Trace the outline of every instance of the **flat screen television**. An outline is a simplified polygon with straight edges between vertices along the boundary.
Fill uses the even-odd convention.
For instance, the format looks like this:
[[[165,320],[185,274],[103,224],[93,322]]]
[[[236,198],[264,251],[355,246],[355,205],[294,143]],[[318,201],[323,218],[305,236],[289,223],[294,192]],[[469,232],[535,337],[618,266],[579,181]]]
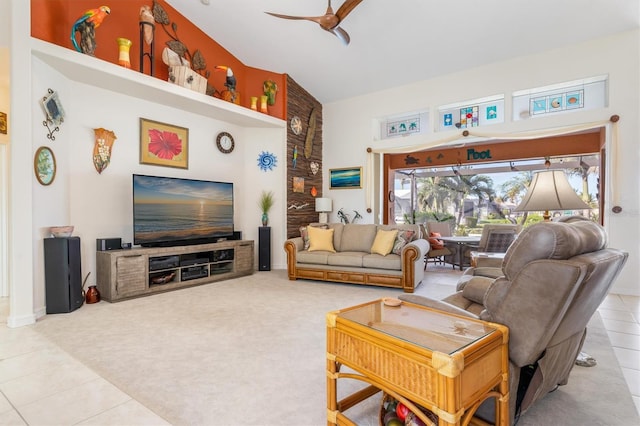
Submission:
[[[234,226],[233,219],[233,183],[133,174],[133,218],[134,244],[144,246],[170,246],[196,244],[214,242],[221,238],[233,237]]]

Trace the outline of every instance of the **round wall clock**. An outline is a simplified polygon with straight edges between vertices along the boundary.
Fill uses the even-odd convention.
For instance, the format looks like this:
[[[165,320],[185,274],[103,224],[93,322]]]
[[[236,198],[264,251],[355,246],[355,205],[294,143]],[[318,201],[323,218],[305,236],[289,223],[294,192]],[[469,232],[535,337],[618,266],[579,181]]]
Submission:
[[[291,120],[290,125],[291,129],[295,135],[299,135],[301,133],[302,129],[302,123],[301,119],[297,116],[294,116]]]
[[[232,152],[235,146],[235,143],[232,135],[227,132],[220,132],[216,139],[216,143],[219,150],[223,153],[227,154]]]

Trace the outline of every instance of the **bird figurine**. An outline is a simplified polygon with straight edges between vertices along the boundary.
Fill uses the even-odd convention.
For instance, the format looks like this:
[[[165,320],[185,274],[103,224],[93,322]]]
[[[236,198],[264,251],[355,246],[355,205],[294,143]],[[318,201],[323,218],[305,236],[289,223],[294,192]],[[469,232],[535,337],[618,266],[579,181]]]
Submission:
[[[140,6],[139,19],[140,23],[145,23],[143,26],[144,30],[143,32],[143,36],[145,43],[149,45],[152,43],[154,36],[154,32],[155,20],[152,13],[150,6],[146,5]]]
[[[236,94],[236,78],[233,73],[232,69],[227,66],[219,65],[215,67],[216,71],[226,71],[226,80],[224,84],[228,91],[229,95],[224,97],[224,99],[229,101],[235,103],[237,95]]]
[[[294,147],[293,152],[292,165],[294,169],[295,169],[297,165],[297,161],[298,153],[297,145],[295,146]]]
[[[71,38],[74,48],[78,51],[93,56],[96,48],[95,37],[95,29],[99,27],[106,16],[110,14],[110,8],[107,6],[102,6],[96,9],[89,9],[79,18],[74,23],[71,30]],[[80,33],[80,45],[78,45],[75,35],[76,31]]]

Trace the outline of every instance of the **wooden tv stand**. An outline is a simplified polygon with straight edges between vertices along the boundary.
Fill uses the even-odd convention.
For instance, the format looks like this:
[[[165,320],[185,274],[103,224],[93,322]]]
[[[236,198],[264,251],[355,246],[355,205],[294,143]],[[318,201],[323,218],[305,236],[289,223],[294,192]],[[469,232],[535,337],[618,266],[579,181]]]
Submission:
[[[254,270],[254,240],[234,240],[208,244],[153,248],[139,248],[96,252],[97,286],[102,299],[111,302],[228,279],[252,274]]]

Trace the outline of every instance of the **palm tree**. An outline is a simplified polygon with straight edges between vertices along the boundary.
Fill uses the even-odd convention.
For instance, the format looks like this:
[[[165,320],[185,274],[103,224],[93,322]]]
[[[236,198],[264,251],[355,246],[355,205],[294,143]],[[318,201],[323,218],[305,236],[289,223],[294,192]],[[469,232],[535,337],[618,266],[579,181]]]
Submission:
[[[420,178],[418,180],[418,184],[417,197],[420,210],[426,212],[431,210],[437,213],[446,213],[447,201],[449,197],[449,191],[442,187],[440,183],[441,177],[437,176],[430,176],[432,177]]]
[[[590,172],[590,166],[581,160],[579,166],[575,168],[566,170],[566,173],[571,176],[580,176],[582,183],[582,197],[583,201],[588,202],[590,197],[589,192],[588,177],[591,173]]]

